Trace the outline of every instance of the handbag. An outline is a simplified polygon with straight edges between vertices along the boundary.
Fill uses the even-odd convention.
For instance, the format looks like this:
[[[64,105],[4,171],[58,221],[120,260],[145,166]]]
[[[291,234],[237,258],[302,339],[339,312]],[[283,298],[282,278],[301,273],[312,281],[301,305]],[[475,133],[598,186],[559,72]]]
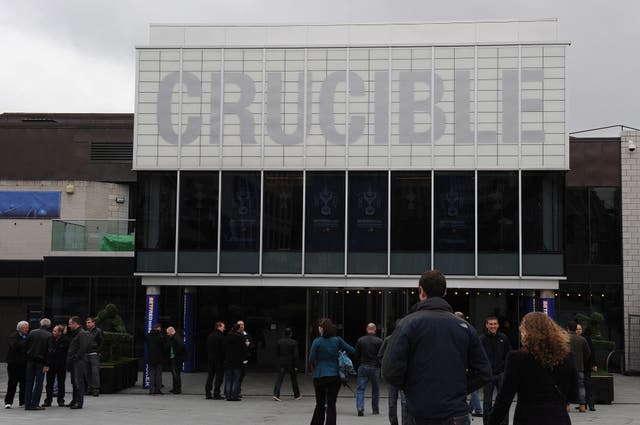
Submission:
[[[338,370],[340,378],[343,384],[348,383],[350,376],[356,375],[355,369],[352,361],[344,350],[338,350]]]

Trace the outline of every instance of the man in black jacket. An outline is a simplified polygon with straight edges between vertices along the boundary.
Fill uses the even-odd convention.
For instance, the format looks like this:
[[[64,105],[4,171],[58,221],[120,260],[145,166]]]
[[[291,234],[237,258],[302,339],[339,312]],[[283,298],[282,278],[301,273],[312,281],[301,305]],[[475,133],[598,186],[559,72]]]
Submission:
[[[94,396],[99,396],[100,388],[100,354],[103,344],[103,334],[101,329],[97,327],[94,318],[90,317],[87,317],[86,322],[86,329],[90,337],[90,344],[88,354],[88,375],[86,380],[90,386],[89,391]]]
[[[290,328],[286,328],[284,332],[284,337],[279,339],[277,343],[278,376],[274,388],[273,399],[277,401],[281,401],[280,396],[281,387],[285,374],[289,374],[291,378],[292,386],[295,400],[298,400],[302,398],[299,388],[297,378],[297,364],[299,357],[298,343],[292,337],[292,331]]]
[[[53,398],[53,391],[54,381],[57,381],[57,402],[60,407],[64,406],[66,371],[66,359],[69,346],[69,340],[66,334],[65,326],[61,325],[56,325],[53,330],[53,342],[52,349],[50,353],[49,368],[46,381],[46,397],[42,407],[47,407],[51,406]]]
[[[169,392],[176,394],[181,394],[181,374],[183,365],[186,355],[186,350],[184,342],[181,336],[176,334],[175,328],[170,326],[166,330],[168,341],[170,365],[172,376],[172,387]]]
[[[224,376],[224,337],[225,325],[223,321],[216,322],[214,331],[208,336],[206,345],[207,349],[208,365],[208,373],[205,385],[205,395],[206,399],[222,399],[221,392],[221,387]],[[215,378],[215,383],[213,386],[213,398],[211,393],[214,376]]]
[[[377,329],[375,323],[368,323],[366,330],[367,334],[358,339],[355,348],[356,352],[355,356],[359,363],[357,380],[356,401],[357,412],[358,416],[364,416],[364,395],[366,387],[370,380],[372,384],[372,408],[373,414],[379,414],[379,397],[380,375],[380,366],[378,356],[383,340],[376,336]]]
[[[16,389],[19,384],[19,407],[24,405],[25,382],[26,368],[26,342],[29,329],[29,323],[25,321],[21,321],[17,323],[16,330],[10,334],[8,338],[7,367],[8,382],[7,387],[7,391],[5,397],[5,409],[11,408],[15,395]]]
[[[498,394],[501,387],[504,374],[506,357],[511,350],[511,346],[508,337],[503,333],[498,331],[499,327],[498,319],[494,316],[486,317],[485,324],[486,332],[482,335],[481,340],[492,369],[492,376],[490,381],[484,386],[483,393],[483,424],[487,425],[493,404],[493,400],[494,388]],[[508,415],[506,415],[501,425],[508,425]]]
[[[69,319],[68,333],[71,340],[67,354],[66,364],[67,368],[71,373],[71,378],[73,390],[72,402],[67,406],[73,409],[82,409],[84,400],[85,390],[85,377],[87,373],[88,363],[87,355],[90,343],[90,337],[87,331],[82,328],[82,322],[79,316],[74,316]]]
[[[446,293],[446,278],[439,270],[430,270],[421,276],[419,284],[419,295],[421,302],[416,305],[415,311],[403,318],[393,333],[383,359],[382,370],[383,378],[389,383],[405,391],[408,411],[417,423],[469,425],[469,419],[466,395],[490,380],[491,374],[490,366],[476,331],[465,321],[454,316],[451,307],[443,298]]]
[[[43,410],[44,408],[39,405],[41,398],[45,373],[48,372],[48,367],[49,357],[52,346],[52,335],[49,329],[51,325],[51,321],[47,318],[43,318],[40,322],[40,328],[30,332],[27,338],[26,345],[26,351],[27,359],[25,383],[25,410]]]
[[[162,326],[159,322],[153,325],[153,326],[151,331],[147,334],[146,338],[148,353],[149,380],[150,378],[149,391],[149,395],[163,394],[161,390],[162,384],[162,366],[168,355],[168,349],[166,339],[162,331]]]
[[[237,323],[233,325],[231,332],[226,336],[224,341],[225,351],[224,363],[225,373],[225,392],[227,401],[240,401],[240,378],[244,362],[248,356],[248,349],[245,343],[245,338],[240,329],[240,327]]]

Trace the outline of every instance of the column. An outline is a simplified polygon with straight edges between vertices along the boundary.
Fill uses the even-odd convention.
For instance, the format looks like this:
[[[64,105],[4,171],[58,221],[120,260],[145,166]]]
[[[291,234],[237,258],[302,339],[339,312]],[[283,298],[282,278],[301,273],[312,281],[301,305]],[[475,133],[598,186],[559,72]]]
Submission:
[[[150,332],[154,324],[158,322],[159,314],[160,287],[150,286],[146,288],[145,327],[145,336]],[[143,388],[148,389],[150,385],[150,377],[148,363],[148,351],[146,343],[144,346],[144,363],[143,384]]]
[[[183,366],[183,371],[186,373],[190,373],[194,371],[195,367],[195,346],[194,335],[195,306],[196,288],[185,288],[183,296],[183,318],[184,340],[186,351],[186,355]]]

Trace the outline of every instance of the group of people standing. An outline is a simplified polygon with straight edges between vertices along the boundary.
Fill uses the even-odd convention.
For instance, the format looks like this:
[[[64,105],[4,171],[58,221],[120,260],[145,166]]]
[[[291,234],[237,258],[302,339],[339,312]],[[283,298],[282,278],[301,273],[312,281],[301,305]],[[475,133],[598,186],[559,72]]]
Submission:
[[[461,313],[455,314],[444,298],[446,294],[446,277],[437,269],[422,274],[419,283],[419,301],[408,315],[398,322],[392,334],[383,341],[377,337],[374,323],[367,326],[367,335],[359,339],[355,349],[336,334],[336,326],[326,317],[318,322],[319,337],[314,340],[310,350],[309,362],[312,366],[316,404],[310,425],[336,425],[336,401],[341,385],[339,373],[339,352],[343,351],[356,357],[360,362],[356,395],[356,409],[358,416],[364,416],[364,391],[368,381],[372,382],[372,412],[378,414],[379,380],[381,376],[389,385],[389,418],[391,425],[397,425],[397,398],[399,393],[402,403],[402,425],[470,425],[470,413],[482,417],[485,425],[507,425],[510,406],[517,393],[518,398],[514,416],[514,425],[534,424],[567,425],[571,423],[569,416],[570,401],[579,399],[579,411],[596,410],[584,387],[586,372],[592,370],[588,342],[576,333],[576,326],[570,322],[568,333],[543,312],[527,313],[520,325],[521,349],[512,351],[508,336],[498,331],[499,326],[497,317],[488,317],[485,322],[486,331],[481,335],[466,321]],[[473,394],[478,402],[471,412],[466,398]],[[483,389],[484,403],[481,412],[476,391]]]
[[[86,322],[87,330],[83,329],[81,317],[73,316],[68,321],[68,325],[58,324],[51,329],[51,320],[47,318],[40,320],[40,327],[29,332],[30,324],[24,320],[17,323],[16,331],[9,334],[7,360],[8,382],[5,398],[5,409],[11,408],[18,390],[19,407],[24,406],[25,410],[43,410],[51,405],[55,393],[59,407],[69,407],[74,410],[83,408],[85,392],[99,397],[100,388],[99,355],[103,342],[103,332],[97,327],[93,318],[87,317]],[[67,371],[70,371],[73,391],[71,403],[65,404],[65,384]],[[44,385],[46,393],[44,403],[40,404]]]

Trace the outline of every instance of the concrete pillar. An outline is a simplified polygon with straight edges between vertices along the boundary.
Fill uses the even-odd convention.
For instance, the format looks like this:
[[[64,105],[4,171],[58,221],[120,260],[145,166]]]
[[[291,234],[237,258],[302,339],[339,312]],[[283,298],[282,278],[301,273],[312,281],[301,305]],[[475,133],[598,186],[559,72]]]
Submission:
[[[159,316],[160,287],[150,286],[146,288],[145,319],[145,336],[150,332],[154,324],[158,322]],[[150,385],[150,377],[148,363],[148,349],[145,343],[144,350],[144,363],[143,384],[143,388],[147,389]]]
[[[190,373],[194,371],[195,367],[195,340],[194,323],[196,314],[195,305],[196,289],[189,287],[184,289],[183,296],[183,318],[184,340],[185,347],[187,352],[183,366],[183,371],[186,373]]]

